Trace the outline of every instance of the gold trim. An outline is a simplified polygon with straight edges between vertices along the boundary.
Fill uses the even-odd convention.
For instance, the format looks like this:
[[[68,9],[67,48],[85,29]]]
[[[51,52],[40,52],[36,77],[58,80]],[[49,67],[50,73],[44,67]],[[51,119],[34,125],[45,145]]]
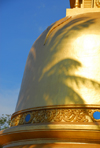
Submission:
[[[50,123],[59,122],[63,123],[70,122],[82,122],[80,123],[89,122],[99,122],[100,120],[97,120],[93,118],[93,113],[97,111],[99,111],[100,113],[100,109],[95,109],[84,107],[86,108],[79,108],[76,107],[72,108],[54,108],[33,110],[25,112],[18,114],[12,118],[10,126],[16,126],[25,124],[30,123],[30,124],[41,123]],[[28,122],[25,121],[25,119],[28,114],[30,114],[31,117],[30,118]]]
[[[75,142],[79,142],[92,143],[96,143],[100,144],[100,122],[98,122],[98,126],[96,123],[85,123],[81,124],[77,123],[76,124],[72,123],[64,124],[37,124],[30,126],[31,125],[18,126],[11,128],[5,130],[0,132],[0,143],[1,145],[5,145],[11,142],[16,142],[20,140],[25,140],[41,138],[50,138],[48,139],[55,138],[59,140],[64,139],[68,140],[66,141]]]
[[[63,143],[55,143],[51,144],[53,143],[49,143],[47,144],[37,144],[27,145],[23,145],[20,147],[21,146],[16,146],[12,147],[13,148],[37,148],[35,147],[40,148],[48,148],[46,147],[52,148],[56,148],[54,147],[59,148],[64,148],[68,147],[73,148],[74,145],[74,148],[84,148],[82,147],[87,148],[100,148],[100,145],[98,144],[93,144],[79,143],[65,143],[67,144]],[[11,147],[7,147],[8,148],[10,148],[12,148]]]
[[[61,109],[59,108],[64,109],[62,108],[71,109],[87,109],[85,108],[92,109],[96,109],[100,108],[100,105],[96,104],[74,104],[70,105],[56,105],[46,106],[38,107],[30,108],[18,111],[16,111],[16,112],[12,114],[11,121],[13,117],[14,119],[14,116],[19,115],[19,114],[28,112],[36,110],[50,109],[59,109],[57,108]]]
[[[42,138],[40,139],[32,139],[25,141],[27,140],[20,140],[16,142],[10,143],[7,144],[7,146],[6,144],[4,148],[11,148],[11,147],[15,148],[16,145],[16,147],[21,146],[22,147],[27,146],[29,148],[29,146],[32,146],[32,147],[33,148],[33,145],[34,146],[39,145],[37,146],[43,145],[41,146],[45,145],[49,147],[49,144],[54,144],[52,145],[57,146],[58,145],[64,147],[62,146],[66,146],[66,148],[69,144],[70,148],[73,144],[74,145],[74,148],[75,148],[75,146],[80,147],[85,144],[85,147],[86,148],[86,146],[95,146],[97,148],[98,145],[98,148],[99,148],[100,145],[98,144],[96,144],[92,143],[94,144],[88,143],[81,143],[73,142],[71,143],[65,140],[66,139],[62,139],[60,140],[59,138],[59,140],[55,138],[55,139]]]

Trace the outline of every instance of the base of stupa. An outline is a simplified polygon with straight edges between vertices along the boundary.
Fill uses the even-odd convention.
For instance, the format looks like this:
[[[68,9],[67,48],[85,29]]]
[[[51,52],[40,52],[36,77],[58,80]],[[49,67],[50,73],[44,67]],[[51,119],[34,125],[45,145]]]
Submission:
[[[10,147],[12,146],[8,147],[10,148],[100,148],[100,144],[92,144],[78,143],[66,143],[60,142],[62,143],[58,142],[60,143],[46,144],[37,144],[27,145],[29,144],[25,145],[26,144],[17,146]]]
[[[100,148],[100,122],[97,123],[95,122],[91,123],[62,123],[54,123],[48,124],[50,123],[40,124],[40,123],[32,125],[30,124],[25,125],[21,125],[9,128],[5,130],[0,132],[0,144],[3,145],[3,148],[58,148],[66,147],[69,148],[90,148],[88,147],[95,148]]]

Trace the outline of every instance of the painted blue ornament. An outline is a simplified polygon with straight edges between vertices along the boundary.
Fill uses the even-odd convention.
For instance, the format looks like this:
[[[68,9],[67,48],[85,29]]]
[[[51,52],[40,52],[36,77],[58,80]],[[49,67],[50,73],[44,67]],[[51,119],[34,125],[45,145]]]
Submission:
[[[94,119],[99,120],[100,118],[100,112],[98,111],[94,112],[93,115]]]
[[[31,115],[29,114],[27,114],[26,118],[25,116],[25,121],[28,122],[30,121]]]

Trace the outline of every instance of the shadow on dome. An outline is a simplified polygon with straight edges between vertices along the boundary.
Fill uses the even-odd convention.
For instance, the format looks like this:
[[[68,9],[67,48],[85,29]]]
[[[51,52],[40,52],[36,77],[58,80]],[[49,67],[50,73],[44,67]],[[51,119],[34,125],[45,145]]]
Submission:
[[[17,105],[17,108],[20,104],[21,108],[24,108],[24,105],[23,100],[28,105],[29,102],[34,105],[35,103],[38,107],[37,102],[40,103],[40,106],[56,105],[58,103],[62,105],[69,104],[80,104],[80,106],[82,106],[86,107],[84,100],[80,94],[73,88],[73,85],[76,85],[77,88],[80,88],[82,84],[83,85],[88,89],[88,87],[90,87],[100,94],[100,84],[97,82],[91,79],[86,78],[81,76],[75,75],[75,71],[77,71],[82,66],[81,62],[77,60],[74,58],[65,58],[60,60],[56,63],[51,64],[52,62],[55,58],[56,53],[58,52],[58,47],[60,43],[66,40],[67,44],[72,38],[77,37],[81,30],[88,29],[89,26],[95,23],[95,19],[91,19],[90,17],[80,17],[82,18],[77,18],[73,20],[71,20],[65,24],[64,23],[53,30],[49,35],[43,49],[41,51],[40,47],[44,44],[39,45],[39,50],[34,44],[34,56],[31,50],[28,57],[28,58],[25,72],[30,70],[31,68],[33,73],[28,76],[28,77],[32,77],[27,84],[25,94],[23,93],[21,94],[20,99]],[[44,72],[43,71],[46,66],[48,66],[48,64],[52,65]],[[31,83],[31,88],[27,86]],[[63,45],[62,43],[62,48],[65,44]],[[35,68],[35,72],[34,74],[34,70]],[[53,32],[53,37],[52,35]],[[39,52],[36,51],[38,50]],[[35,54],[35,59],[34,57]],[[39,63],[38,61],[39,58]],[[33,96],[34,93],[34,98]]]

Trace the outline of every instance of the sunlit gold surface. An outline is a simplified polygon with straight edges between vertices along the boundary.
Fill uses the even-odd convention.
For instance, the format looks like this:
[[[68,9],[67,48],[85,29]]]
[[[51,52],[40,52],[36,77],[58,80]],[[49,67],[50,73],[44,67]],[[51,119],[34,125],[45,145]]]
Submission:
[[[66,17],[71,16],[73,16],[86,13],[92,12],[92,13],[96,12],[100,12],[100,8],[80,8],[82,9],[78,8],[75,8],[71,9],[66,9]]]
[[[91,104],[91,105],[95,104],[100,105],[100,64],[99,66],[100,60],[100,12],[93,13],[88,13],[74,16],[67,20],[64,18],[58,21],[56,26],[49,34],[47,38],[46,43],[45,40],[47,35],[52,26],[48,27],[43,33],[36,41],[33,45],[30,51],[27,61],[24,74],[20,92],[18,102],[16,107],[16,111],[22,110],[30,108],[46,106],[54,105],[58,105],[81,104],[85,104],[83,105]],[[44,43],[45,42],[45,46]]]
[[[39,145],[35,144],[29,145],[31,144],[27,145],[24,145],[24,142],[23,145],[19,146],[16,146],[12,147],[12,148],[85,148],[83,147],[88,148],[99,148],[100,146],[99,144],[87,144],[81,143],[83,144],[79,143],[78,144],[76,143],[71,144],[73,143],[61,143],[63,142],[59,143],[61,142],[54,144],[37,144]],[[4,147],[5,148],[11,148],[11,147]]]
[[[89,143],[85,144],[87,143],[72,142],[74,143],[68,142],[64,139],[65,140],[51,139],[47,139],[49,138],[43,139],[43,138],[41,139],[28,140],[26,141],[27,140],[22,140],[17,142],[13,142],[13,143],[6,146],[3,148],[100,148],[100,144],[96,144],[92,143],[94,144]]]
[[[70,7],[73,8],[100,8],[100,0],[70,0]],[[81,11],[81,10],[80,9],[80,11]],[[84,9],[84,11],[85,11],[85,10]]]
[[[79,0],[75,0],[75,8],[79,8]]]
[[[55,144],[55,140],[57,144],[57,142],[65,142],[65,140],[67,145],[70,142],[72,144],[76,142],[76,143],[93,144],[99,144],[100,147],[100,123],[96,124],[97,123],[86,123],[82,124],[78,123],[70,123],[70,122],[66,124],[60,124],[56,123],[52,124],[41,124],[18,126],[11,128],[8,129],[0,132],[0,144],[4,144],[7,145],[15,143],[16,146],[16,143],[20,143],[21,141],[19,140],[25,140],[26,142],[32,139],[33,139],[33,144],[42,144],[44,143],[40,141],[43,139],[45,144],[47,143],[51,143]],[[37,142],[36,139],[41,139]]]

